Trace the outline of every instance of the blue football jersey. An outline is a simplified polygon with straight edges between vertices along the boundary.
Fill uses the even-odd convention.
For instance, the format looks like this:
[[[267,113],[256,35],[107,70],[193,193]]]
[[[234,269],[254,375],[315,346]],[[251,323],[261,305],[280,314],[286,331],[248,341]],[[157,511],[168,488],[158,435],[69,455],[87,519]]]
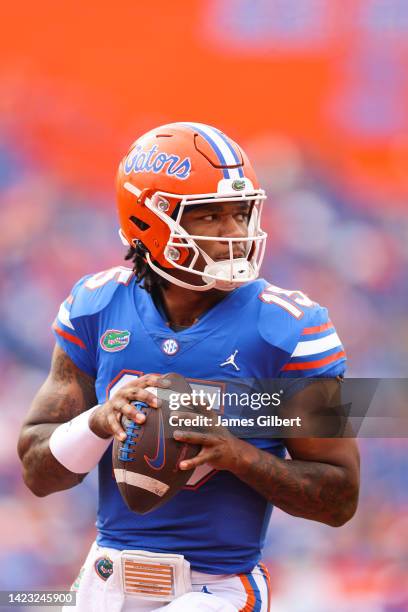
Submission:
[[[283,290],[260,279],[233,291],[201,317],[193,326],[178,332],[169,328],[150,296],[137,282],[130,268],[120,267],[82,278],[61,306],[53,327],[57,342],[79,368],[94,377],[98,402],[102,403],[133,377],[149,373],[178,372],[187,378],[192,386],[197,388],[220,387],[247,379],[294,378],[343,375],[345,367],[344,349],[325,309],[300,292]],[[196,469],[183,489],[164,506],[146,515],[132,514],[122,499],[112,472],[112,452],[110,447],[101,460],[99,466],[99,494],[97,524],[99,545],[122,549],[142,549],[154,552],[173,552],[183,554],[195,570],[212,574],[227,574],[247,572],[259,561],[272,508],[265,498],[228,471],[217,471],[206,465]],[[285,449],[283,440],[265,437],[246,440],[267,452],[284,459]]]

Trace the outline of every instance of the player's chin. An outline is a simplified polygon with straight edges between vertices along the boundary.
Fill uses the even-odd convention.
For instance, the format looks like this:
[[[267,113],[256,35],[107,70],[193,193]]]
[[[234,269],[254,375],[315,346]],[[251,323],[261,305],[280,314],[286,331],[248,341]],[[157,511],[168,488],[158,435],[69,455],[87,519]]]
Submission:
[[[200,274],[193,274],[187,271],[183,271],[179,270],[173,271],[171,273],[173,277],[179,280],[198,287],[202,286],[206,284],[203,279],[201,275],[202,271],[198,268],[194,268]]]

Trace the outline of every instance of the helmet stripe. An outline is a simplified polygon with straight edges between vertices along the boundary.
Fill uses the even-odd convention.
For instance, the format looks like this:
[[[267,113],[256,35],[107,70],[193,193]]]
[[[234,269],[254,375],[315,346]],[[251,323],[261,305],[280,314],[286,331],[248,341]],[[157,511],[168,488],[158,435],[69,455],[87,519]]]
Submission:
[[[222,132],[216,128],[212,128],[220,137],[225,143],[228,147],[232,154],[235,160],[236,164],[241,164],[241,161],[236,151],[232,145],[230,141],[223,132]],[[239,168],[241,171],[241,175],[239,176],[243,177],[244,175],[242,169],[243,168]]]
[[[191,122],[182,124],[198,132],[211,146],[217,155],[221,165],[226,166],[237,165],[240,161],[236,152],[225,136],[219,131],[207,125],[199,123],[189,123]],[[222,168],[224,178],[231,179],[241,178],[244,176],[242,167],[237,168]]]

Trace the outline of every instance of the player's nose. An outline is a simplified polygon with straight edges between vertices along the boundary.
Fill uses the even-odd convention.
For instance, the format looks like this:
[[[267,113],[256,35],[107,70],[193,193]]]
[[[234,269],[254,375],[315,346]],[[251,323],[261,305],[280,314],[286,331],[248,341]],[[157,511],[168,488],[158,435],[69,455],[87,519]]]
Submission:
[[[232,215],[226,215],[223,217],[223,221],[220,233],[221,236],[232,238],[247,237],[247,229],[243,223],[238,222],[236,218]]]

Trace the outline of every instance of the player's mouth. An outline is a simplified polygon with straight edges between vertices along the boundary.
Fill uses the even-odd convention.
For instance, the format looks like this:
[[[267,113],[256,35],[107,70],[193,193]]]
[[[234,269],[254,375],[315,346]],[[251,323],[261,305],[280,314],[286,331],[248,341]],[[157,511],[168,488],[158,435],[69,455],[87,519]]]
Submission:
[[[236,259],[245,257],[245,251],[242,249],[233,249],[233,258]],[[220,261],[229,260],[230,256],[230,255],[229,251],[226,252],[217,256],[213,258],[215,262],[216,261]]]

